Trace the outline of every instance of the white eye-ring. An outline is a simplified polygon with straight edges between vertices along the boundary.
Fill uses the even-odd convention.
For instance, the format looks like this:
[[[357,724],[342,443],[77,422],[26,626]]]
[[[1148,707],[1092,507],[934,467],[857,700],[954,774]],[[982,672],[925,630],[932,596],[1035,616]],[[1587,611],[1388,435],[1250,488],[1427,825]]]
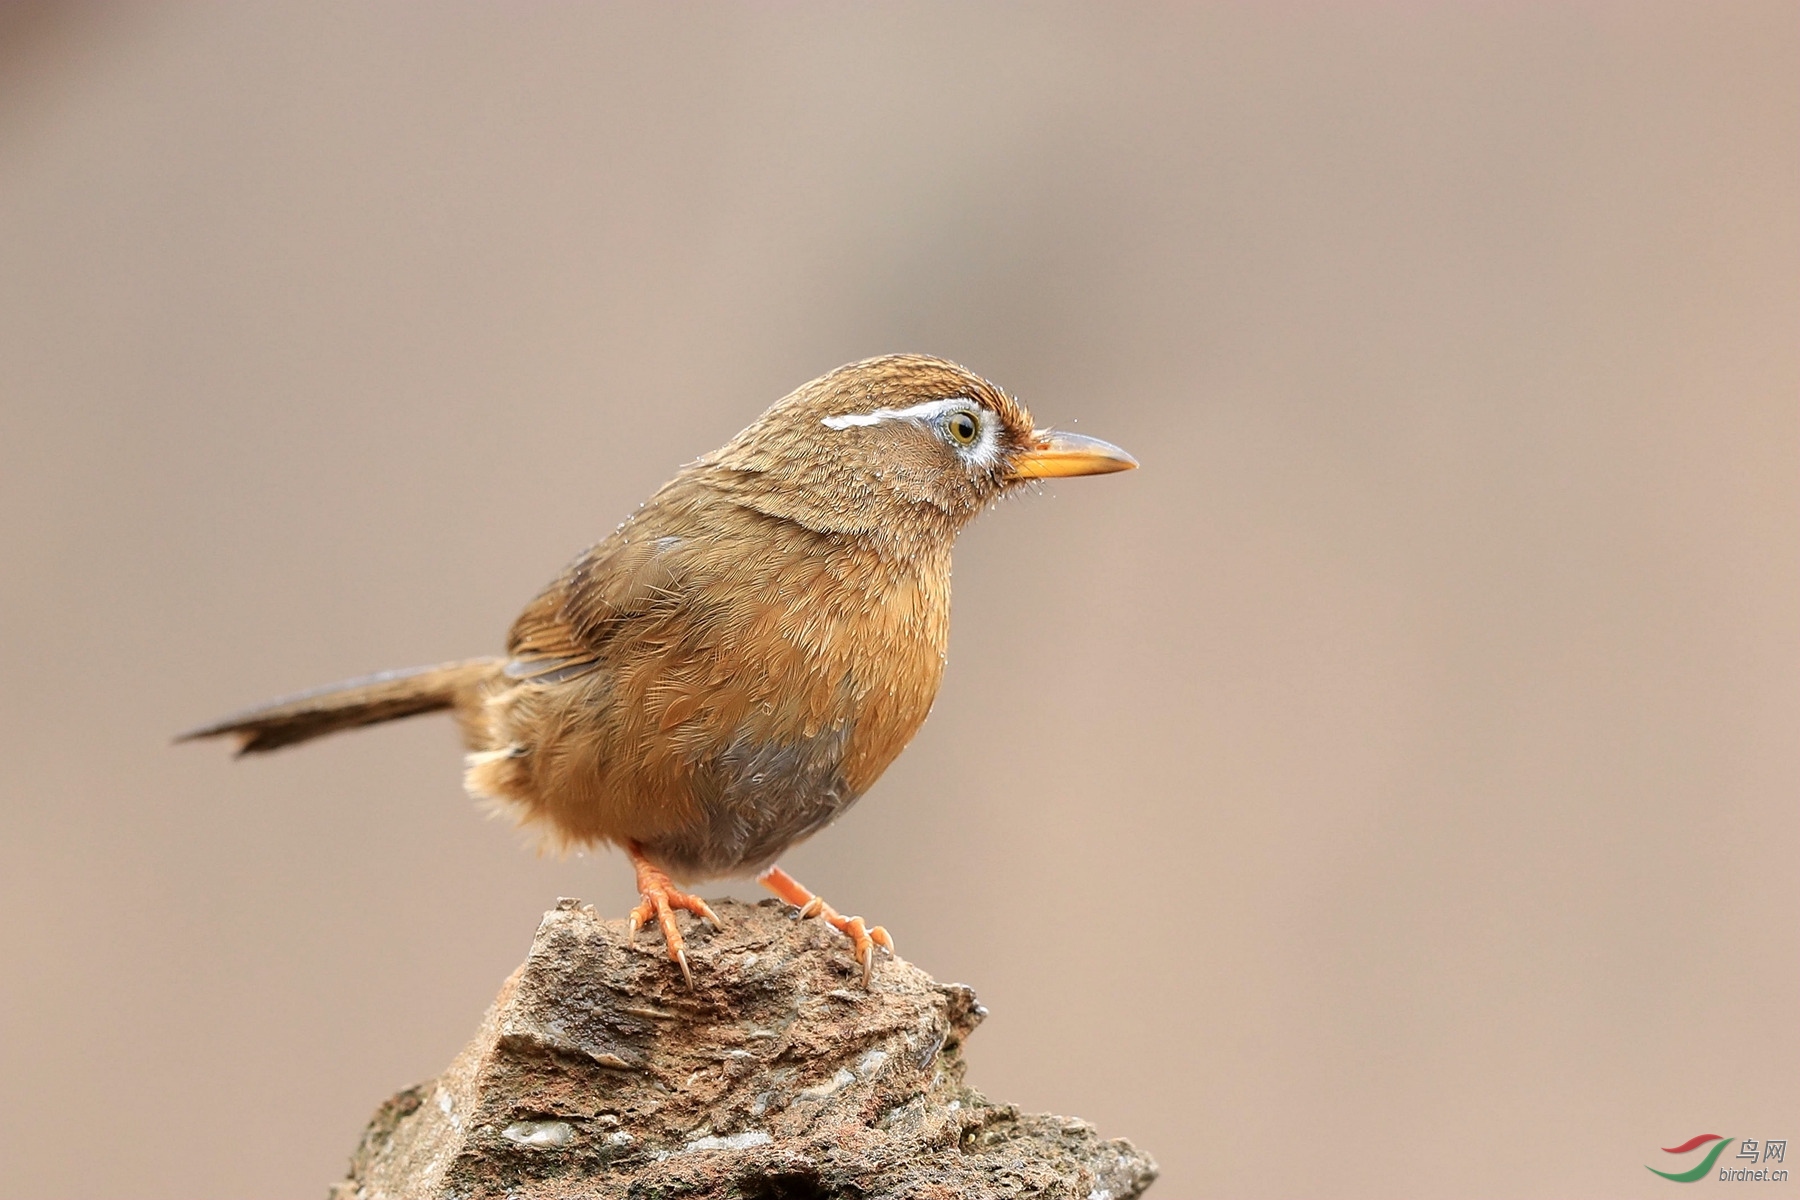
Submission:
[[[908,421],[931,427],[968,462],[980,468],[990,468],[999,458],[999,420],[965,395],[919,403],[905,408],[880,408],[866,413],[845,413],[824,417],[821,422],[825,427],[838,431],[874,427],[888,422]]]
[[[970,467],[981,470],[991,469],[1000,457],[1001,424],[996,414],[966,402],[946,412],[937,424],[940,435]]]

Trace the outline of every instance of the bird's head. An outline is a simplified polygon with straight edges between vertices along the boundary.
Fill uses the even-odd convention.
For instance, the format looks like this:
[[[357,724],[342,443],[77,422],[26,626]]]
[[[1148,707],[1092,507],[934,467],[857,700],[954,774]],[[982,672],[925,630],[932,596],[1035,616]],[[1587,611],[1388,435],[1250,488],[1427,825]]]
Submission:
[[[991,383],[948,361],[925,356],[893,355],[850,364],[810,382],[779,401],[725,447],[702,461],[743,503],[826,532],[872,533],[908,543],[923,538],[948,543],[984,506],[1011,488],[1034,479],[1125,471],[1139,465],[1126,451],[1098,439],[1036,428],[1024,406]]]

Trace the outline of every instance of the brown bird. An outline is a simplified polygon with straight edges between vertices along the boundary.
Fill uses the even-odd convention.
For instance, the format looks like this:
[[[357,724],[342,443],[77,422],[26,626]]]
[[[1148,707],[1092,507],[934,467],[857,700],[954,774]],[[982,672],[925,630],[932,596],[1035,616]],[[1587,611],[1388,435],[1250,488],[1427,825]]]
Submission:
[[[182,740],[235,734],[240,754],[263,752],[344,729],[449,708],[468,746],[466,790],[503,807],[558,849],[617,844],[633,861],[641,902],[630,915],[631,933],[656,918],[672,958],[692,984],[675,909],[719,923],[707,903],[673,884],[752,872],[776,894],[845,932],[869,982],[876,948],[894,949],[886,930],[838,914],[773,863],[780,853],[830,823],[870,787],[925,721],[942,677],[948,634],[952,542],[982,507],[1026,480],[1121,471],[1138,465],[1124,450],[1093,438],[1036,429],[1021,403],[962,367],[928,356],[887,356],[841,367],[782,398],[721,449],[690,464],[536,597],[511,627],[506,654],[359,678],[272,702],[180,736]]]

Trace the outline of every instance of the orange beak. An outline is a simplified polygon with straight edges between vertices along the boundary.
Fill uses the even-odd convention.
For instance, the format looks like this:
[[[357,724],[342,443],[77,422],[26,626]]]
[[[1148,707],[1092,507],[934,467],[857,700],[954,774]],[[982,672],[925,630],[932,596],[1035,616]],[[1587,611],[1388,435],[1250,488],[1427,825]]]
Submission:
[[[1105,441],[1082,435],[1046,430],[1034,431],[1035,445],[1014,459],[1008,479],[1015,480],[1103,474],[1133,469],[1139,465],[1135,458],[1120,448]]]

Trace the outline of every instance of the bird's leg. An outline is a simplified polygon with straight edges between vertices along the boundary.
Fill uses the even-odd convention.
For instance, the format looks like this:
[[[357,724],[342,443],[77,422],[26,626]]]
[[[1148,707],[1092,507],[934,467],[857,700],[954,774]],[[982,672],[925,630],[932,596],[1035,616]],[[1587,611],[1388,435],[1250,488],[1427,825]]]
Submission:
[[[677,963],[688,986],[692,988],[692,975],[685,956],[684,941],[673,916],[673,909],[685,909],[705,919],[716,928],[722,928],[720,920],[702,898],[677,890],[666,873],[649,861],[638,844],[632,841],[626,843],[625,849],[634,866],[641,902],[630,912],[628,920],[628,940],[634,940],[637,931],[653,917],[657,920],[664,935],[669,958]]]
[[[800,908],[802,918],[817,917],[829,923],[851,939],[858,962],[863,966],[863,984],[866,989],[872,979],[874,948],[877,944],[893,956],[894,942],[882,926],[867,927],[861,917],[844,917],[778,866],[772,866],[758,877],[759,882],[782,899]]]

